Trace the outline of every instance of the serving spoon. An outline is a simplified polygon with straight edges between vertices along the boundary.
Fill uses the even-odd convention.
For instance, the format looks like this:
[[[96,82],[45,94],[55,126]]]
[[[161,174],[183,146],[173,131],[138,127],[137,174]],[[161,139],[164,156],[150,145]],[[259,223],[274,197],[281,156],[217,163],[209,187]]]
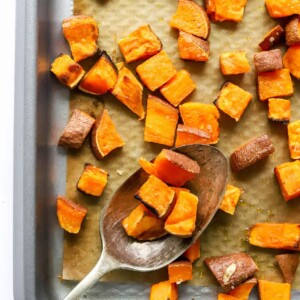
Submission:
[[[117,269],[125,269],[144,272],[159,269],[169,264],[185,252],[198,238],[211,221],[217,210],[223,197],[228,178],[228,164],[227,160],[221,151],[212,146],[196,144],[191,144],[172,149],[172,150],[186,155],[199,163],[200,169],[200,173],[195,179],[188,182],[187,187],[199,198],[195,231],[191,237],[187,239],[177,237],[172,235],[168,235],[153,241],[138,241],[127,235],[121,223],[137,205],[138,201],[134,197],[135,194],[143,184],[148,179],[148,175],[141,169],[137,171],[124,182],[115,193],[104,209],[102,215],[100,223],[100,231],[103,249],[99,260],[92,270],[87,275],[63,300],[77,300],[90,288],[97,283],[102,276],[111,271]]]

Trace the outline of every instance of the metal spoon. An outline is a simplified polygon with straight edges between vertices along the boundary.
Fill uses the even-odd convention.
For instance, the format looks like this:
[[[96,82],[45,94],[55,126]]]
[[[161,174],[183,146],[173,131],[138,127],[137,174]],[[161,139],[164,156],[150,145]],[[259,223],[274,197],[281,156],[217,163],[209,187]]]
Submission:
[[[217,210],[222,199],[228,178],[228,164],[227,160],[221,152],[212,146],[195,144],[178,147],[172,150],[186,155],[192,159],[197,161],[201,168],[200,175],[195,179],[189,182],[187,186],[191,191],[199,197],[199,201],[197,213],[196,228],[191,238],[185,239],[170,235],[168,235],[160,239],[152,241],[140,242],[128,236],[122,227],[121,222],[138,203],[133,196],[147,179],[148,175],[141,169],[136,172],[123,183],[115,193],[110,202],[106,205],[101,218],[100,227],[103,249],[99,260],[95,266],[90,272],[63,300],[73,300],[78,299],[86,291],[98,282],[103,275],[115,269],[126,269],[144,272],[151,271],[164,267],[177,258],[198,238],[211,221]]]

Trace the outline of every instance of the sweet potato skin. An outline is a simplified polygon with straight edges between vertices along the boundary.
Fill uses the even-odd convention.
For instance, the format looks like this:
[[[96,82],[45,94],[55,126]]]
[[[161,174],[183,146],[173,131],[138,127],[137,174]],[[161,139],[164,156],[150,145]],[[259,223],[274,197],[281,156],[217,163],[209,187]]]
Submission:
[[[272,18],[281,18],[290,16],[296,14],[300,15],[300,4],[298,0],[265,0],[265,2],[267,9],[269,13]]]
[[[297,79],[300,79],[300,45],[296,45],[289,47],[287,51],[284,55],[283,59],[283,63],[284,67],[288,69],[291,74]]]
[[[149,300],[159,300],[157,299],[164,300],[178,300],[178,288],[176,283],[171,283],[168,281],[163,281],[152,285],[150,291],[150,296]]]
[[[185,281],[192,280],[193,279],[192,268],[192,263],[189,261],[175,261],[168,265],[168,270],[169,282],[174,283],[180,284],[180,283]]]
[[[248,60],[246,56],[246,52],[241,50],[237,51],[230,52],[222,53],[221,52],[220,59],[220,65],[221,71],[223,75],[231,75],[242,74],[250,71],[250,66]]]
[[[291,298],[291,285],[287,283],[280,283],[272,282],[264,280],[258,280],[258,285],[259,295],[261,300],[290,300]]]
[[[253,277],[249,279],[239,286],[229,292],[229,295],[236,297],[241,300],[248,300],[249,298],[249,296],[254,286],[257,285],[257,279]]]
[[[299,25],[299,21],[300,17],[299,16],[295,16],[291,18],[291,19],[287,24],[285,28],[285,37],[287,46],[291,46],[293,45],[300,44],[300,38]]]
[[[299,264],[299,254],[279,254],[281,255],[276,255],[276,259],[280,268],[282,272],[286,283],[292,284],[293,280],[295,276],[296,271]]]
[[[254,57],[254,62],[256,70],[258,73],[274,71],[283,68],[283,66],[281,52],[278,48],[273,50],[267,51],[263,51],[255,54]]]
[[[280,123],[284,124],[288,124],[290,122],[291,114],[291,103],[289,100],[277,98],[270,98],[268,101],[268,119],[271,121]]]
[[[264,37],[262,41],[259,44],[259,48],[260,46],[261,50],[266,51],[270,50],[272,47],[281,41],[284,35],[284,29],[279,25],[277,25],[271,29]]]

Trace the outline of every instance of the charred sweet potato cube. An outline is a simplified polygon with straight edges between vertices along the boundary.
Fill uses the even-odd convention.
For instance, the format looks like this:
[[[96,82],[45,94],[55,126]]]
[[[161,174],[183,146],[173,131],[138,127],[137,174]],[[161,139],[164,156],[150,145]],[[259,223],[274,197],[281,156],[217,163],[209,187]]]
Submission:
[[[262,102],[270,98],[277,97],[290,96],[294,93],[293,84],[290,74],[288,69],[284,68],[284,69],[268,72],[258,74],[258,87],[259,97]]]
[[[274,71],[283,68],[283,66],[281,52],[278,48],[273,50],[267,51],[263,51],[255,54],[254,57],[254,62],[256,70],[258,73]]]
[[[229,214],[234,215],[235,209],[236,206],[242,193],[242,190],[236,187],[231,185],[227,185],[225,193],[223,199],[219,208],[220,209]]]
[[[291,298],[291,285],[287,283],[280,283],[263,280],[258,280],[258,288],[260,300],[290,300]]]
[[[75,149],[77,149],[81,147],[90,131],[95,123],[95,119],[90,116],[84,112],[81,111],[77,109],[74,109],[73,113],[61,137],[60,137],[58,145]]]
[[[150,300],[159,300],[157,299],[164,300],[178,300],[178,288],[176,283],[171,283],[168,281],[164,281],[156,284],[154,284],[151,286],[150,295]]]
[[[104,109],[97,118],[94,126],[92,132],[91,146],[93,153],[98,160],[102,159],[104,157],[114,150],[121,147],[125,144],[121,137],[117,131],[113,122],[108,113],[108,109]]]
[[[221,71],[223,75],[231,75],[242,74],[250,71],[250,66],[248,60],[246,56],[246,52],[241,50],[238,51],[228,52],[220,54],[220,65]]]
[[[150,57],[161,51],[162,47],[162,43],[157,36],[152,30],[150,25],[146,24],[141,26],[135,30],[126,37],[122,38],[118,43],[120,49],[127,63],[129,63],[141,59],[145,59]]]
[[[178,43],[179,55],[181,59],[195,61],[202,61],[204,62],[208,60],[210,56],[210,52],[209,43],[203,39],[190,34],[183,31],[179,31]]]
[[[136,70],[142,81],[146,85],[149,90],[154,91],[160,87],[172,78],[176,74],[176,70],[171,60],[165,51],[161,49],[161,51],[144,62],[137,67]]]
[[[254,273],[258,271],[258,267],[250,256],[246,253],[240,252],[242,253],[234,253],[232,254],[207,258],[204,261],[208,267],[220,284],[225,290],[229,290],[233,289],[241,284],[246,280],[254,275]]]
[[[228,115],[232,118],[237,122],[238,122],[252,99],[252,95],[248,92],[237,86],[229,82],[225,82],[222,86],[218,95],[214,103],[219,109]]]
[[[289,123],[291,115],[291,102],[288,100],[277,98],[270,98],[268,101],[268,119],[272,121],[281,123],[285,124]]]
[[[118,78],[116,83],[111,93],[122,103],[128,107],[132,112],[139,116],[140,120],[145,118],[145,113],[142,102],[143,87],[130,70],[125,67],[119,68]]]
[[[292,254],[288,253],[290,254],[284,254],[276,255],[276,259],[280,268],[282,272],[286,283],[292,284],[293,281],[299,264],[299,255],[298,253]]]
[[[200,259],[200,238],[198,238],[195,243],[192,244],[183,254],[183,256],[187,258],[191,263],[195,262],[199,257]]]
[[[287,201],[293,199],[299,196],[300,196],[300,161],[296,160],[297,161],[284,163],[275,167],[274,171],[281,190],[281,192],[286,202]]]
[[[296,14],[300,15],[300,4],[299,0],[265,0],[265,3],[270,16],[273,18],[281,18],[290,16]]]
[[[68,87],[68,88],[73,89],[79,82],[82,78],[84,76],[85,72],[81,66],[72,59],[69,55],[61,54],[55,59],[51,65],[51,71],[61,83]]]
[[[292,159],[299,159],[300,157],[300,120],[288,124],[288,140],[290,155]]]
[[[106,186],[107,182],[108,173],[102,169],[98,168],[91,164],[87,163],[81,175],[77,184],[77,189],[84,193],[88,195],[95,196],[101,196]]]
[[[135,195],[134,197],[141,202],[160,218],[165,218],[171,211],[174,205],[175,196],[175,192],[166,184],[162,180],[151,174],[147,181],[146,181]]]
[[[239,300],[241,299],[234,296],[226,294],[220,293],[219,295],[218,293],[218,297],[217,300]]]
[[[141,202],[124,220],[123,218],[122,224],[125,230],[128,235],[135,238],[139,240],[152,240],[157,239],[165,235],[167,233],[164,229],[164,222],[155,215],[144,205]]]
[[[291,18],[291,19],[287,24],[285,28],[285,37],[286,43],[288,46],[292,46],[298,44],[300,44],[300,21],[299,23],[300,18],[299,16],[295,16]]]
[[[196,89],[196,85],[194,81],[192,79],[189,73],[185,70],[181,70],[175,74],[171,79],[160,88],[161,93],[165,98],[169,102],[174,106],[176,107],[188,96]]]
[[[229,292],[229,295],[236,297],[240,300],[248,300],[251,292],[255,285],[257,285],[257,279],[253,277],[254,278],[249,279],[239,286]]]
[[[264,37],[262,41],[259,43],[259,47],[264,51],[270,50],[272,47],[273,46],[279,43],[282,39],[284,35],[284,29],[279,25],[277,25],[271,29]]]
[[[296,45],[289,47],[287,51],[284,55],[283,59],[283,63],[284,67],[288,69],[289,71],[295,78],[300,79],[300,45]]]
[[[180,283],[185,281],[192,280],[193,276],[192,269],[192,264],[190,261],[186,261],[184,260],[182,261],[175,261],[168,265],[168,270],[169,282],[174,283],[180,284]]]
[[[63,20],[62,27],[63,33],[70,46],[71,52],[73,57],[76,62],[80,61],[95,54],[98,50],[97,41],[99,33],[98,26],[96,21],[93,17],[89,16],[81,15],[77,15]]]
[[[82,222],[85,217],[87,213],[87,209],[62,196],[58,196],[57,199],[57,215],[60,226],[67,232],[76,234],[80,231]]]
[[[144,141],[151,142],[171,146],[174,144],[174,140],[175,136],[176,128],[179,116],[178,115],[178,110],[171,105],[164,101],[152,95],[148,95],[147,106],[147,112],[144,133]]]
[[[248,238],[250,244],[253,245],[264,248],[281,249],[300,251],[300,224],[276,223],[259,223],[254,225],[249,229]]]
[[[218,120],[220,116],[218,109],[212,104],[190,102],[180,105],[179,108],[180,114],[183,121],[184,125],[202,130],[208,133],[210,136],[209,144],[214,144],[218,142],[219,135],[220,131]]]
[[[174,207],[170,214],[166,220],[165,225],[165,230],[170,233],[177,236],[185,238],[192,236],[195,229],[195,225],[197,214],[198,197],[189,192],[181,191],[177,199]]]
[[[239,171],[244,169],[267,157],[275,151],[275,149],[269,137],[266,134],[252,139],[248,142],[244,144],[237,149],[231,154],[230,159],[230,164],[233,171]]]
[[[191,0],[179,0],[177,10],[175,14],[172,17],[169,23],[171,27],[172,27],[205,39],[208,37],[210,30],[210,23],[206,12],[203,7],[199,5],[195,2]]]
[[[206,131],[199,129],[190,127],[185,125],[179,124],[177,128],[177,132],[176,136],[175,147],[178,147],[183,145],[192,144],[209,144],[211,135]]]

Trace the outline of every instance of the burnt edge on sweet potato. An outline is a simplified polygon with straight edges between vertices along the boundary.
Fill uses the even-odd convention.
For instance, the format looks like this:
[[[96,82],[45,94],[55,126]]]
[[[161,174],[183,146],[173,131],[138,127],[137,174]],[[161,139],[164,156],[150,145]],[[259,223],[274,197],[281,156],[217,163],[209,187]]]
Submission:
[[[284,35],[284,30],[280,25],[276,25],[275,27],[270,30],[259,44],[259,47],[264,51],[270,50],[274,45],[279,43],[282,39]]]
[[[221,92],[223,88],[227,88],[225,87],[231,83],[232,82],[226,81],[221,85],[221,87],[219,89],[218,93],[213,101],[213,103],[217,108],[217,103],[220,96]]]
[[[98,57],[99,60],[101,56],[104,56],[107,61],[108,59],[108,61],[110,64],[114,69],[117,75],[118,73],[118,69],[117,67],[110,56],[109,55],[105,50],[101,50],[99,55],[99,59]]]
[[[281,51],[278,49],[273,49],[275,50],[264,51],[257,53],[254,54],[254,62],[256,70],[258,73],[274,71],[283,68],[283,65]]]

